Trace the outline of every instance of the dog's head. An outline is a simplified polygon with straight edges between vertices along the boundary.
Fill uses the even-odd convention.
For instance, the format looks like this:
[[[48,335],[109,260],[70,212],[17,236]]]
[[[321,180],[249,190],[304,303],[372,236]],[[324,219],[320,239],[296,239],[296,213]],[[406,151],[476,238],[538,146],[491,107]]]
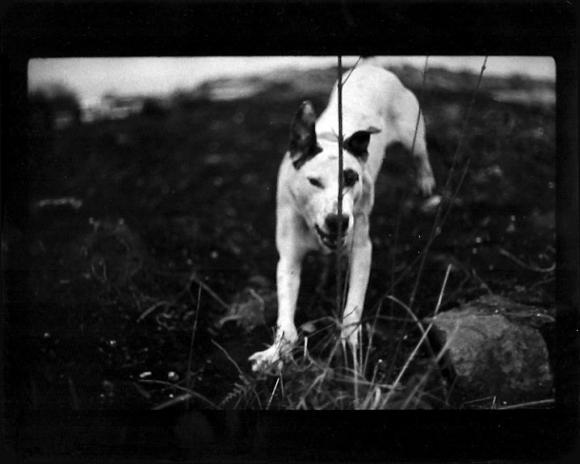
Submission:
[[[291,126],[289,148],[289,153],[295,172],[290,187],[295,202],[302,213],[307,224],[316,234],[320,243],[328,249],[335,249],[344,245],[352,233],[355,212],[363,198],[364,165],[368,156],[368,147],[371,134],[379,130],[370,128],[352,133],[343,141],[342,200],[342,216],[338,216],[339,164],[339,142],[331,137],[317,137],[315,127],[316,115],[312,104],[307,101],[302,104],[296,114]]]

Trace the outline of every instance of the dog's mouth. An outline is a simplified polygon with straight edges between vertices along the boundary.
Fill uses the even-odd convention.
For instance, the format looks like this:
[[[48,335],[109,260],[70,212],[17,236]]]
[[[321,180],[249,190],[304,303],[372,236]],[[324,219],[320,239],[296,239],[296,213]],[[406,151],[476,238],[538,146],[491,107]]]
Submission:
[[[346,234],[341,235],[328,233],[322,230],[319,226],[315,224],[315,229],[323,245],[332,250],[335,250],[343,246],[345,242]]]

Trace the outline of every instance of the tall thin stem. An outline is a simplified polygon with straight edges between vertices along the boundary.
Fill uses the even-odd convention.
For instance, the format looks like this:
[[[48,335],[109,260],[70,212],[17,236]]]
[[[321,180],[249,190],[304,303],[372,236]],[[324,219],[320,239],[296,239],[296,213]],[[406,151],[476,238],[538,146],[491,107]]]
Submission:
[[[338,62],[337,71],[338,75],[337,84],[338,110],[338,191],[337,196],[338,232],[339,242],[342,235],[342,201],[343,179],[342,173],[343,171],[343,129],[342,124],[343,120],[342,107],[342,57],[338,54]],[[339,316],[342,309],[343,301],[342,303],[341,267],[342,247],[338,246],[336,256],[336,297],[337,311]]]

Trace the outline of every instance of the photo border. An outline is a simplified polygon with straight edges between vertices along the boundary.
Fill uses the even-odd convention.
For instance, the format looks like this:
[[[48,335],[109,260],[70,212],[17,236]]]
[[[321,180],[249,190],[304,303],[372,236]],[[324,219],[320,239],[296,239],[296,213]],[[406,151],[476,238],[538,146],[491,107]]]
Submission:
[[[240,412],[202,412],[211,424],[243,423],[244,433],[233,438],[227,434],[193,455],[197,461],[234,460],[315,460],[366,461],[371,460],[562,459],[578,448],[579,349],[578,342],[578,154],[576,7],[558,1],[464,2],[393,1],[383,2],[287,2],[207,1],[184,4],[172,2],[94,2],[37,3],[16,2],[2,14],[2,163],[1,167],[3,219],[7,217],[21,230],[26,230],[28,202],[27,173],[23,157],[27,152],[25,125],[27,114],[27,59],[39,57],[158,56],[332,55],[340,52],[346,55],[549,55],[556,59],[557,123],[557,321],[558,361],[554,368],[556,403],[554,410],[506,411]],[[110,457],[120,460],[148,459],[162,461],[176,452],[171,442],[134,439],[134,444],[116,448],[94,440],[97,427],[128,428],[140,436],[138,431],[162,429],[175,423],[175,415],[155,412],[107,413],[98,411],[25,414],[10,388],[11,366],[6,366],[6,331],[23,328],[12,325],[19,311],[25,312],[28,299],[25,239],[23,235],[20,247],[11,252],[3,278],[2,345],[2,429],[9,451],[19,458],[24,451],[18,447],[21,428],[33,423],[47,440],[62,439],[71,459],[87,461]]]

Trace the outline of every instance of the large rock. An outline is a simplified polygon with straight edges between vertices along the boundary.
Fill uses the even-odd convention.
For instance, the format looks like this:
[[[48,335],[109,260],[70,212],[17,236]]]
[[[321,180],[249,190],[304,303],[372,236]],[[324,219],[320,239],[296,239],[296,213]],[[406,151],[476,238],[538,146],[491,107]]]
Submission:
[[[432,335],[434,343],[439,349],[448,343],[447,350],[444,360],[451,378],[451,401],[458,405],[468,402],[487,399],[484,403],[500,405],[545,399],[552,396],[552,380],[546,343],[537,328],[543,325],[553,323],[553,317],[544,310],[519,304],[505,298],[492,295],[462,305],[455,309],[443,312],[427,321],[433,322]]]

